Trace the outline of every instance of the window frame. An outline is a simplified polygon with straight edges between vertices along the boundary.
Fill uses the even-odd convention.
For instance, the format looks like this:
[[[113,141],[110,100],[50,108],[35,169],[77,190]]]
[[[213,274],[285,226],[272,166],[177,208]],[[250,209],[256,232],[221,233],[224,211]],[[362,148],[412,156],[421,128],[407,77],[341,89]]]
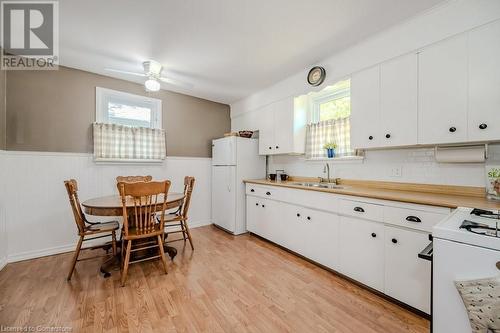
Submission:
[[[339,90],[326,92],[318,96],[311,98],[310,103],[310,123],[320,123],[320,105],[326,102],[350,96],[350,87]]]
[[[150,104],[151,106],[151,126],[148,128],[163,129],[162,122],[162,101],[159,99],[129,93],[100,87],[96,87],[96,122],[101,123],[112,123],[109,121],[108,106],[109,99],[116,98],[126,101],[130,101],[131,105]],[[142,127],[140,126],[131,126],[134,127]]]

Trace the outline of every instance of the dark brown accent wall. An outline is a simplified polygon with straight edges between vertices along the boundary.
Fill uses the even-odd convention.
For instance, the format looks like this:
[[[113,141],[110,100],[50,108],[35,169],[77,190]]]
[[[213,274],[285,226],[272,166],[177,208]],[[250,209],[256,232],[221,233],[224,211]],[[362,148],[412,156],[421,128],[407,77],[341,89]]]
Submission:
[[[145,93],[143,85],[61,66],[58,71],[9,71],[6,75],[6,150],[66,152],[93,152],[91,124],[95,121],[95,87],[102,87],[162,99],[163,125],[166,131],[167,155],[178,156],[211,157],[211,140],[221,136],[230,130],[230,109],[227,105],[164,90],[154,93]]]

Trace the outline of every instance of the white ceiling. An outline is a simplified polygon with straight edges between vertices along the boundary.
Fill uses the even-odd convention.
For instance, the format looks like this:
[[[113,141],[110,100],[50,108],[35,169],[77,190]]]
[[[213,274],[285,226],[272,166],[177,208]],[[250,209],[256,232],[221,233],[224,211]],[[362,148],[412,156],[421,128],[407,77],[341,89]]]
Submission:
[[[444,0],[171,0],[60,0],[60,60],[63,65],[132,81],[143,82],[142,78],[107,72],[104,68],[114,68],[142,72],[142,61],[149,59],[157,60],[165,66],[164,74],[194,84],[192,89],[184,89],[162,83],[162,88],[225,103],[231,103],[289,76],[342,49],[434,6]]]

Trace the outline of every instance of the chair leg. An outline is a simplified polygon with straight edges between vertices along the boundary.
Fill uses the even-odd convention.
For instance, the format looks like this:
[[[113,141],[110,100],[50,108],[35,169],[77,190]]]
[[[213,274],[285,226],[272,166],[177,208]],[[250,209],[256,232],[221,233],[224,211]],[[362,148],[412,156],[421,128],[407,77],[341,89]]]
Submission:
[[[124,265],[123,270],[121,278],[121,285],[122,287],[126,284],[125,283],[127,277],[128,269],[130,258],[131,249],[132,241],[128,239],[127,243],[126,256],[125,254]]]
[[[115,231],[112,231],[112,244],[113,256],[116,256],[117,254],[116,239],[116,235]]]
[[[121,251],[120,266],[120,267],[122,271],[124,260],[124,255],[125,249],[126,251],[124,240],[122,235],[121,240],[121,244],[120,253]]]
[[[161,257],[161,260],[164,268],[165,274],[168,274],[166,259],[164,251],[162,237],[159,235],[157,236],[158,240],[158,244]]]
[[[75,268],[76,263],[78,259],[80,252],[84,236],[80,236],[80,238],[76,247],[75,252],[73,258],[72,264],[68,275],[67,278],[68,281],[71,280],[72,275]]]
[[[189,228],[187,222],[187,220],[183,220],[182,223],[183,227],[184,226],[186,234],[187,234],[188,239],[192,249],[193,251],[194,249],[193,243]]]

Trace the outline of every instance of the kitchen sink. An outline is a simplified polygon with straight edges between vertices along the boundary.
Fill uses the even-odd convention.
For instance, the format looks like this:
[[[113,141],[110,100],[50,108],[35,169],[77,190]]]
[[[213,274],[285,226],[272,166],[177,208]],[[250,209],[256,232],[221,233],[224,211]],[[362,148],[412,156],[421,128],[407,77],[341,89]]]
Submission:
[[[307,182],[294,182],[296,183],[291,183],[291,185],[303,186],[308,187],[324,188],[333,189],[342,189],[346,188],[344,186],[331,183],[327,183]]]

